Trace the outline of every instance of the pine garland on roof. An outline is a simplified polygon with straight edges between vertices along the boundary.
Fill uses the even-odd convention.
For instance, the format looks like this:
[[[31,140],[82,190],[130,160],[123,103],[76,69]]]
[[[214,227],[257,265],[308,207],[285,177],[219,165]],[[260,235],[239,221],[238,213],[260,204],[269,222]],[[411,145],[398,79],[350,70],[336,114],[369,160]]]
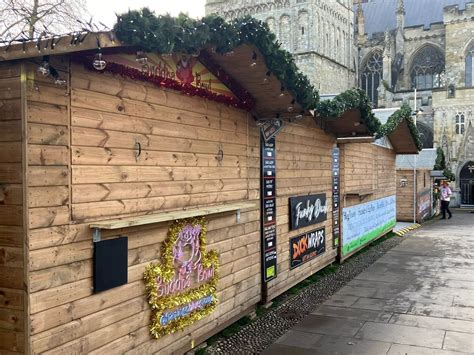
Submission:
[[[400,109],[395,112],[390,116],[385,125],[380,128],[377,133],[377,139],[387,135],[391,134],[402,121],[406,120],[409,130],[409,131],[415,142],[416,146],[419,151],[423,149],[423,144],[420,137],[419,132],[412,118],[412,110],[408,104],[403,104]]]
[[[264,57],[268,70],[276,76],[286,90],[290,92],[304,110],[314,109],[319,101],[319,95],[306,76],[299,71],[291,54],[280,48],[275,36],[269,29],[267,24],[250,17],[246,17],[227,22],[218,16],[212,15],[196,20],[182,14],[175,18],[168,15],[156,16],[150,9],[145,8],[139,11],[131,11],[118,17],[114,30],[118,39],[124,44],[138,47],[144,51],[162,54],[177,53],[185,53],[198,56],[202,49],[211,48],[221,54],[227,53],[242,44],[254,45]]]
[[[321,118],[337,118],[342,116],[346,112],[353,109],[358,109],[361,114],[361,119],[371,133],[375,134],[379,129],[381,124],[372,112],[370,100],[367,95],[363,90],[357,88],[353,88],[342,93],[330,100],[320,102],[317,106],[316,110]]]

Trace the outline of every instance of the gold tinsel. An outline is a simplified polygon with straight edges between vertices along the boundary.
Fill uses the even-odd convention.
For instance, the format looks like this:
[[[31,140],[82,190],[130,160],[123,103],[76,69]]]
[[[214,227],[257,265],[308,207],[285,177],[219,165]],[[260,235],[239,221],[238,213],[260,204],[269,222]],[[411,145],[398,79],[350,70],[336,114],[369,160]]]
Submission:
[[[217,285],[219,277],[218,273],[219,263],[217,250],[205,251],[207,226],[204,217],[194,218],[176,221],[169,227],[167,239],[163,243],[161,249],[161,258],[162,262],[159,264],[149,264],[146,268],[144,275],[146,289],[148,296],[148,301],[153,311],[150,329],[151,334],[156,338],[179,331],[210,314],[215,308],[218,301],[216,295]],[[176,242],[180,231],[187,225],[195,226],[199,224],[201,226],[200,241],[201,261],[203,266],[206,268],[214,267],[214,276],[204,284],[185,292],[162,297],[158,297],[156,280],[158,276],[165,282],[171,282],[175,275],[175,267],[173,261],[173,247]],[[204,307],[193,311],[187,315],[170,322],[165,326],[161,326],[160,319],[164,312],[200,299],[207,296],[212,296],[212,301]]]

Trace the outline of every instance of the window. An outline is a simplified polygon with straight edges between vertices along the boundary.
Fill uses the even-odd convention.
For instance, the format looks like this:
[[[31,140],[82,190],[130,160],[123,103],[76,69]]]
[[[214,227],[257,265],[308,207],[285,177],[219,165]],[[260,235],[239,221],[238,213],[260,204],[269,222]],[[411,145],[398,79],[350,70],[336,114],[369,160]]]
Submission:
[[[411,71],[411,76],[412,84],[418,89],[429,89],[441,87],[441,75],[445,68],[443,55],[439,50],[432,46],[427,46],[418,51],[413,61]]]
[[[458,112],[455,116],[455,128],[456,134],[464,134],[465,132],[465,113],[463,112]]]
[[[468,51],[466,55],[465,62],[465,86],[468,87],[472,87],[473,85],[473,70],[472,65],[474,53],[474,44]]]
[[[297,27],[300,31],[300,35],[299,36],[297,31],[295,31],[297,35],[296,36],[295,40],[296,44],[296,49],[299,51],[308,51],[309,49],[309,32],[307,27],[309,22],[309,16],[307,11],[301,11],[298,15],[298,22]]]
[[[381,51],[376,51],[368,58],[363,68],[361,76],[361,85],[362,89],[366,92],[374,106],[377,107],[378,103],[378,90],[383,73],[383,59]]]

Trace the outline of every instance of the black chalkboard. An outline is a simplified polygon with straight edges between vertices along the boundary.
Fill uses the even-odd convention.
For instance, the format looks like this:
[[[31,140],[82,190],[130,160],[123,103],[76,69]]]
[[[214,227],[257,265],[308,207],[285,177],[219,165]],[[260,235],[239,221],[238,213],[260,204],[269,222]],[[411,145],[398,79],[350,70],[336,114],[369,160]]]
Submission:
[[[94,264],[93,269],[93,281],[94,293],[103,291],[128,283],[128,237],[121,237],[116,238],[94,242],[94,253],[93,260]]]
[[[328,208],[326,202],[326,194],[324,193],[319,194],[300,196],[289,198],[290,214],[290,230],[293,230],[319,223],[325,221],[327,218],[327,212]]]

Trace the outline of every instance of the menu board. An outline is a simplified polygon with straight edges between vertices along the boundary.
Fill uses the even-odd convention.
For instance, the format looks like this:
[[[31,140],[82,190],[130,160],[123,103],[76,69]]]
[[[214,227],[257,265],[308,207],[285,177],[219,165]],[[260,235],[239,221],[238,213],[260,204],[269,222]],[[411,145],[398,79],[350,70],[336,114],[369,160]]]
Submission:
[[[340,233],[340,151],[338,147],[334,147],[332,153],[332,195],[333,207],[332,205],[333,223],[332,227],[333,233],[333,249],[339,247]]]
[[[277,260],[276,209],[276,157],[275,138],[271,138],[265,141],[262,133],[261,144],[261,201],[262,205],[261,212],[261,223],[262,225],[261,232],[262,272],[263,278],[263,282],[267,282],[277,277]]]

